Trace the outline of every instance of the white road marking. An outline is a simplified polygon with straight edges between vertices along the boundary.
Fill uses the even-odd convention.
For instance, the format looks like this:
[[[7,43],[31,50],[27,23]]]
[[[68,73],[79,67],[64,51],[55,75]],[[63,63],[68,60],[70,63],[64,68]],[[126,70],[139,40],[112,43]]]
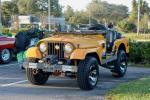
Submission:
[[[17,84],[24,83],[28,81],[29,80],[24,80],[22,81],[15,82],[13,83],[6,84],[0,85],[3,87],[9,86]]]
[[[12,64],[10,64],[4,65],[0,65],[0,68],[6,67],[10,67],[18,64],[16,63]]]

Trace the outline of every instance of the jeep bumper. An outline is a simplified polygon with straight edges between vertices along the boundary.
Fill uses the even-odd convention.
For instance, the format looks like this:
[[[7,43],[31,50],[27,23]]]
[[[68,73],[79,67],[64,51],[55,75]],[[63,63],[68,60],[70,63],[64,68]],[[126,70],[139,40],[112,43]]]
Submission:
[[[43,71],[50,72],[60,71],[63,72],[77,72],[77,66],[65,65],[58,65],[60,64],[51,65],[43,63],[41,64],[42,63],[37,63],[25,62],[24,65],[25,68],[39,69],[42,69]]]

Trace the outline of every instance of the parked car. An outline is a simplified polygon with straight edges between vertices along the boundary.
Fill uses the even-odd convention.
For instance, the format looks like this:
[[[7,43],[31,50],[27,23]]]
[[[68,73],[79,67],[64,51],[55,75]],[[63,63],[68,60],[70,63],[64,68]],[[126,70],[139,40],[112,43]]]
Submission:
[[[114,77],[122,77],[126,74],[127,66],[127,58],[129,54],[129,46],[128,39],[121,36],[122,35],[118,32],[113,30],[109,30],[99,25],[100,26],[90,26],[89,30],[77,32],[65,32],[63,33],[59,32],[55,34],[51,37],[43,39],[38,42],[36,46],[28,49],[26,55],[28,60],[27,60],[25,65],[27,78],[30,82],[31,83],[37,85],[41,85],[45,84],[48,79],[49,75],[63,77],[61,76],[77,79],[78,84],[81,89],[86,90],[92,90],[97,84],[99,77],[99,68],[102,67],[109,69]]]
[[[12,59],[13,55],[14,47],[15,38],[7,37],[1,34],[0,35],[0,60],[1,62],[7,64],[5,63],[9,63]]]

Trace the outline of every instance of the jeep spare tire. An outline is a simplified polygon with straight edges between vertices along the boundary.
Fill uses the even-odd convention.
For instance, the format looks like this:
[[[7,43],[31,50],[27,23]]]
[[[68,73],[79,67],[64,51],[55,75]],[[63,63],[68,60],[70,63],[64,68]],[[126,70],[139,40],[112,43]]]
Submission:
[[[91,57],[86,57],[86,59],[82,61],[79,62],[79,64],[77,74],[77,79],[79,87],[84,90],[92,90],[97,84],[99,76],[99,70],[98,63],[96,59],[97,58]]]

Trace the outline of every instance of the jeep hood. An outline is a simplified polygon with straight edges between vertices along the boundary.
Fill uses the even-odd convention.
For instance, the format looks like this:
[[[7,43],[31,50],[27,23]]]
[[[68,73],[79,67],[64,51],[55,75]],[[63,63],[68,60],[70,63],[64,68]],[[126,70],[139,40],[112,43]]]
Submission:
[[[76,47],[83,48],[93,48],[101,46],[103,42],[104,43],[105,42],[104,37],[101,35],[54,35],[54,36],[47,38],[44,39],[39,42],[39,43],[42,42],[65,42],[68,43],[66,42],[71,43]]]

